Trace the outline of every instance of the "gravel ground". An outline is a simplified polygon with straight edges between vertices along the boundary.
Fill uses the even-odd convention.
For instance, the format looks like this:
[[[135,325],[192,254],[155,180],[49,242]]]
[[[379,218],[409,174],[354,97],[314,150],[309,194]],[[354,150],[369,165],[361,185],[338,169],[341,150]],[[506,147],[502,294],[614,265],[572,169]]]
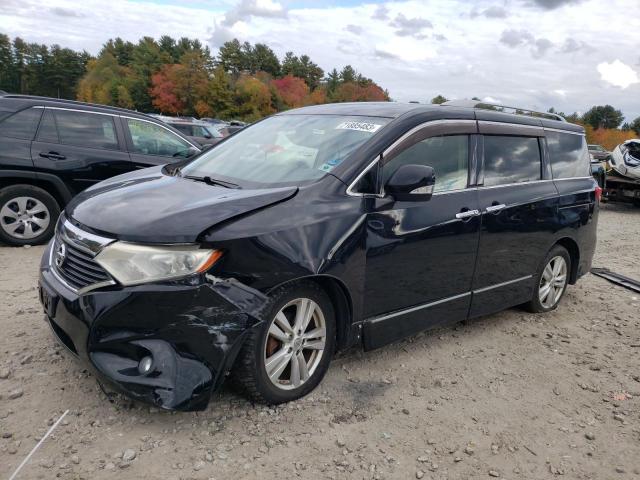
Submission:
[[[355,349],[336,358],[320,388],[300,401],[273,408],[251,404],[226,389],[214,397],[207,411],[195,413],[167,413],[117,397],[110,401],[86,371],[57,347],[43,319],[35,288],[37,267],[43,248],[0,248],[0,332],[0,478],[7,478],[64,410],[71,411],[17,478],[103,479],[108,478],[165,479],[378,478],[459,479],[478,478],[545,479],[561,475],[573,479],[623,479],[640,477],[640,296],[589,274],[570,288],[557,312],[535,316],[514,308],[467,324],[424,333],[367,354]],[[640,211],[629,206],[609,204],[602,207],[595,266],[603,266],[640,279],[638,251],[640,236]]]

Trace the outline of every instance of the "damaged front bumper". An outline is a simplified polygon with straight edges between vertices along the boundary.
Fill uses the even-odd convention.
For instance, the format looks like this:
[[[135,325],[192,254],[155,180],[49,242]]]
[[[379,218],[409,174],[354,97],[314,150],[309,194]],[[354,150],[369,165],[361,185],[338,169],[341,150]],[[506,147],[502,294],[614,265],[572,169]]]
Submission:
[[[75,356],[87,364],[96,375],[132,398],[166,409],[199,410],[206,408],[211,394],[221,385],[249,331],[260,323],[267,296],[234,280],[224,280],[208,275],[196,275],[183,280],[130,287],[111,286],[81,294],[75,293],[53,272],[49,253],[50,243],[41,263],[39,282],[40,298],[45,310],[45,317],[57,339]]]

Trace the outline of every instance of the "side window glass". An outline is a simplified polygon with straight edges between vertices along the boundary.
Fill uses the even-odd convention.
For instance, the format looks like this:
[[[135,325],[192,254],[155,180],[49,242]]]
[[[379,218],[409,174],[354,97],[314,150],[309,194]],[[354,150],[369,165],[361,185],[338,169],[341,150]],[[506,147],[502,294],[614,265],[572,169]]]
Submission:
[[[364,194],[379,194],[378,180],[379,166],[379,162],[374,165],[375,166],[370,167],[364,175],[357,181],[353,187],[352,191],[355,193]]]
[[[552,171],[554,178],[567,178],[588,176],[590,169],[589,165],[590,161],[584,136],[558,132],[546,131],[547,143],[549,150]]]
[[[484,136],[484,186],[493,186],[541,180],[541,156],[538,138],[534,137],[500,136]]]
[[[113,117],[109,115],[60,110],[54,110],[54,114],[59,136],[60,143],[91,148],[109,149],[118,150],[118,145]]]
[[[28,108],[7,117],[0,122],[0,136],[15,138],[20,139],[32,140],[36,130],[38,122],[42,113],[42,108]]]
[[[207,130],[204,127],[195,125],[197,126],[192,126],[193,130],[193,135],[196,136],[200,137],[204,137],[209,134]]]
[[[165,156],[171,157],[177,153],[184,152],[192,146],[170,131],[160,126],[150,122],[127,118],[127,124],[132,140],[134,153]]]
[[[425,139],[410,146],[395,156],[383,166],[383,186],[398,168],[403,165],[414,164],[430,166],[434,169],[436,177],[434,192],[440,192],[463,189],[467,187],[468,177],[469,147],[469,135],[454,135],[450,136],[438,136]]]
[[[56,125],[54,116],[51,110],[46,109],[39,127],[37,137],[37,141],[43,142],[54,143],[59,143],[59,139]]]

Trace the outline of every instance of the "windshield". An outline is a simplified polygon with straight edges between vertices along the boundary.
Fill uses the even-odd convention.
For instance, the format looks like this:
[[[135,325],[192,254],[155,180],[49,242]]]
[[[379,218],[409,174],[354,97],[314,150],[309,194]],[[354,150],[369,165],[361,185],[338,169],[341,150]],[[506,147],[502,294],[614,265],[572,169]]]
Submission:
[[[388,118],[354,116],[314,115],[295,115],[276,115],[244,129],[182,168],[182,176],[209,177],[255,188],[266,186],[294,185],[319,179],[332,170],[346,159],[348,155],[370,138],[388,122]]]

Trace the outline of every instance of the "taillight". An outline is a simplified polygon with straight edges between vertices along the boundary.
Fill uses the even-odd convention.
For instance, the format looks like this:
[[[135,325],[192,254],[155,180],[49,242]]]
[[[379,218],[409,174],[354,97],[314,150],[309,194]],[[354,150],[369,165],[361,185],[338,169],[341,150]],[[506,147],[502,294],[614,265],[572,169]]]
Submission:
[[[595,197],[598,202],[600,202],[602,197],[603,189],[598,184],[595,188]]]

